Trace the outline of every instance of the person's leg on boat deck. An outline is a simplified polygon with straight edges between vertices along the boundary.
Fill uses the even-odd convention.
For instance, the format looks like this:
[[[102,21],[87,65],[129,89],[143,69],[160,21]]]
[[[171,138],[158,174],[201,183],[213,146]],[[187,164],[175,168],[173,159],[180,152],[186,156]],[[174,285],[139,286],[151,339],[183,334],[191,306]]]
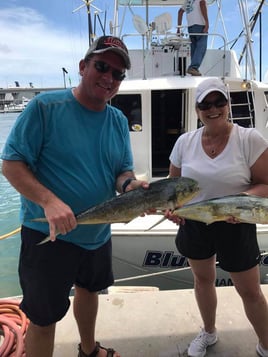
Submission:
[[[246,315],[248,319],[252,325],[259,339],[260,343],[264,349],[268,350],[268,307],[267,302],[263,293],[260,286],[260,278],[259,265],[256,266],[246,271],[240,272],[235,272],[230,273],[233,282],[236,289],[238,293],[242,299]]]

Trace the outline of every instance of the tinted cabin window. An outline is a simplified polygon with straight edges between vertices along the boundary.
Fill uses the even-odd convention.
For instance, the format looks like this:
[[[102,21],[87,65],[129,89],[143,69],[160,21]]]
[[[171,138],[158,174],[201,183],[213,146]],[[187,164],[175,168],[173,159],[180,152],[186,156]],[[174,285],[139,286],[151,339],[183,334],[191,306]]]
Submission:
[[[139,94],[118,94],[111,100],[111,104],[121,110],[127,118],[128,120],[129,126],[129,130],[132,131],[142,131],[142,120],[141,99],[141,95]]]
[[[174,145],[178,137],[186,131],[185,124],[185,90],[157,90],[152,92],[152,134],[152,170],[153,176],[164,176],[168,175],[169,169],[169,156]]]
[[[268,105],[268,91],[265,91],[264,94],[265,95],[266,105]]]

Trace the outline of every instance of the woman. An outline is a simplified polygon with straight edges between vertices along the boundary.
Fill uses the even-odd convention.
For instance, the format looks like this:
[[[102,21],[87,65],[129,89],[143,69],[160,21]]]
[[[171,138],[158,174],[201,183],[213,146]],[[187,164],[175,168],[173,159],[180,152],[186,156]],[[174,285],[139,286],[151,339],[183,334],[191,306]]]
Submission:
[[[255,129],[242,127],[228,121],[229,113],[228,96],[226,88],[222,81],[218,79],[209,79],[202,82],[196,90],[196,112],[203,126],[197,130],[183,134],[177,140],[170,156],[170,176],[186,176],[197,180],[201,189],[200,195],[191,202],[240,193],[251,194],[268,197],[268,144],[265,140]],[[187,256],[194,276],[195,295],[204,326],[200,333],[191,343],[188,349],[188,356],[201,357],[205,356],[207,347],[217,342],[217,335],[215,326],[217,299],[215,285],[216,271],[215,267],[216,257],[222,269],[229,272],[234,285],[243,302],[247,318],[252,325],[259,339],[256,349],[260,356],[268,356],[268,306],[260,287],[259,268],[260,254],[256,236],[256,225],[237,222],[234,218],[230,217],[227,222],[219,222],[208,225],[194,221],[179,219],[168,213],[170,219],[181,224],[176,239],[176,245],[181,254]]]

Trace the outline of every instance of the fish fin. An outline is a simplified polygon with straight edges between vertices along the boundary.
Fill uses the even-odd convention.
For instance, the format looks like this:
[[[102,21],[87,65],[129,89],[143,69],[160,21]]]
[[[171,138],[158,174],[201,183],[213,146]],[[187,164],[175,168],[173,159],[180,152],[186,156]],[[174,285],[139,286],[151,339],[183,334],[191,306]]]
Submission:
[[[31,219],[32,222],[38,222],[47,223],[47,219],[45,218],[34,218],[36,219]]]
[[[42,245],[52,240],[51,239],[50,235],[49,234],[47,237],[38,243],[36,244],[38,245]],[[56,232],[56,239],[60,234],[60,233],[57,229]]]
[[[47,237],[35,245],[42,245],[50,241],[50,236],[47,236]]]
[[[147,229],[144,231],[148,231],[152,229],[161,223],[168,218],[164,217],[166,216],[163,217],[157,222],[153,225],[151,226]]]

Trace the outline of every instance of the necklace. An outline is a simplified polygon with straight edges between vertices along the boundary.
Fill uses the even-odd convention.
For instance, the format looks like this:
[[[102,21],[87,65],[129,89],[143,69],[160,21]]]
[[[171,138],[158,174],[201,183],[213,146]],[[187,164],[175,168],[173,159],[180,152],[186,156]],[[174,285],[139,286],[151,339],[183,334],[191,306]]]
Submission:
[[[214,149],[211,149],[211,153],[210,151],[211,155],[215,155],[216,153],[216,149],[212,148]]]
[[[204,131],[202,137],[202,144],[205,151],[209,156],[213,158],[220,154],[224,149],[228,141],[232,128],[233,124],[228,124],[225,131],[221,134],[215,136],[209,135],[207,134],[206,129]]]

